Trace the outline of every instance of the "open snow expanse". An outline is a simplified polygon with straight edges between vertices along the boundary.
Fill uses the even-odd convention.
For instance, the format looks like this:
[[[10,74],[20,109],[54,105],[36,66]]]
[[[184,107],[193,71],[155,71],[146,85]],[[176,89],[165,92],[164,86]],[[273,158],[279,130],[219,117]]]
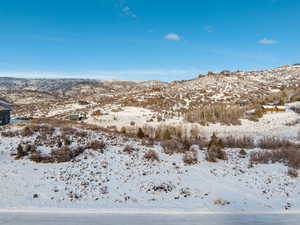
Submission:
[[[84,121],[85,123],[100,126],[106,128],[113,126],[115,126],[119,132],[123,126],[134,131],[136,130],[135,126],[131,126],[130,124],[133,120],[139,127],[151,127],[156,128],[163,125],[179,126],[187,132],[187,136],[189,135],[191,129],[196,127],[200,131],[200,135],[210,137],[214,131],[222,136],[236,135],[241,136],[245,135],[257,138],[265,136],[274,136],[288,138],[296,141],[298,137],[298,133],[300,130],[299,115],[289,108],[295,106],[299,106],[300,102],[295,102],[293,103],[286,104],[287,112],[273,113],[267,113],[257,122],[252,121],[245,119],[241,119],[241,125],[223,125],[218,123],[214,124],[209,124],[209,126],[202,126],[196,123],[188,123],[181,117],[170,118],[163,122],[156,122],[158,121],[149,122],[150,118],[157,116],[157,113],[150,110],[137,107],[123,107],[121,112],[109,112],[108,114],[97,117],[91,117]],[[288,124],[292,124],[296,124],[292,126],[288,126]]]
[[[61,214],[27,213],[0,213],[0,225],[79,225],[90,225],[94,224],[109,225],[150,225],[154,224],[159,225],[215,225],[252,225],[256,224],[263,225],[299,225],[300,214],[257,214],[259,215],[251,214],[196,214],[192,215],[180,214],[176,215],[148,214],[122,214],[118,215],[112,214]]]
[[[35,143],[37,151],[44,155],[49,155],[56,147],[62,135],[63,129],[54,128],[53,134],[43,137],[38,133],[34,133],[30,136],[16,136],[10,137],[0,136],[0,209],[63,209],[134,210],[177,210],[207,212],[245,212],[258,211],[267,212],[284,211],[295,212],[300,210],[300,178],[288,176],[288,166],[283,163],[249,165],[251,152],[266,151],[259,148],[245,149],[245,155],[240,155],[241,148],[226,148],[227,160],[220,160],[216,163],[208,162],[206,158],[207,147],[194,146],[198,162],[189,166],[183,162],[183,153],[168,155],[158,141],[151,145],[143,144],[141,140],[103,132],[87,131],[87,136],[76,139],[71,133],[68,137],[72,141],[69,147],[75,148],[81,145],[86,145],[94,140],[101,140],[105,145],[104,151],[96,151],[87,147],[85,151],[69,162],[57,163],[38,163],[31,161],[28,156],[16,161],[13,155],[19,143]],[[217,124],[201,127],[201,131],[209,137],[214,131],[221,137],[230,135],[237,136],[247,135],[256,138],[266,135],[288,139],[297,142],[299,137],[299,115],[290,109],[285,112],[265,114],[258,122],[243,120],[241,126],[228,126]],[[128,124],[133,120],[142,122],[151,117],[151,111],[133,108],[127,108],[123,111],[104,118],[114,121],[117,126],[119,121]],[[158,155],[159,160],[154,161],[145,160],[145,154],[152,150]],[[21,129],[19,124],[13,124],[8,129],[14,130]],[[125,146],[131,146],[131,152],[124,151]]]
[[[198,163],[190,166],[184,164],[180,154],[168,155],[163,153],[160,146],[154,146],[160,158],[160,162],[151,162],[143,160],[143,156],[148,148],[132,142],[133,148],[140,149],[132,154],[124,153],[122,145],[117,145],[118,141],[111,143],[103,153],[92,151],[86,151],[72,162],[48,164],[37,164],[27,159],[23,160],[14,160],[10,155],[17,145],[17,138],[1,138],[0,165],[0,208],[9,209],[18,208],[22,209],[31,208],[54,208],[109,209],[167,209],[196,210],[209,212],[226,211],[257,211],[300,210],[300,201],[299,197],[300,191],[299,178],[292,178],[287,175],[287,166],[278,163],[274,164],[255,165],[254,167],[249,167],[249,153],[257,149],[247,150],[247,156],[240,158],[239,149],[226,149],[228,160],[214,163],[205,161],[205,151],[198,150]],[[44,149],[46,153],[49,149]]]

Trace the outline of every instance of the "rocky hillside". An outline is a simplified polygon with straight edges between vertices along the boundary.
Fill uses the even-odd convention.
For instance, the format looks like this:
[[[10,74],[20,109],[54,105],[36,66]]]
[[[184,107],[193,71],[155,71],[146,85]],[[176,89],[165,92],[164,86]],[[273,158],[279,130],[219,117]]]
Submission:
[[[157,81],[145,81],[141,82],[129,81],[117,81],[119,80],[106,81],[86,79],[24,79],[16,78],[0,77],[0,91],[29,91],[48,92],[60,94],[78,94],[87,92],[88,89],[92,92],[96,90],[99,91],[110,92],[123,90],[138,89],[149,88],[163,85],[163,82]]]
[[[142,107],[158,111],[162,110],[180,112],[193,109],[198,108],[204,105],[217,103],[236,104],[243,102],[249,104],[255,104],[267,101],[278,101],[282,96],[288,100],[292,97],[295,98],[299,94],[300,74],[300,66],[286,66],[264,71],[234,71],[236,72],[225,71],[218,73],[209,73],[205,75],[200,75],[196,78],[191,80],[167,82],[155,81],[106,81],[77,79],[28,79],[0,78],[0,97],[5,97],[10,101],[16,104],[18,109],[34,112],[43,108],[43,114],[47,114],[52,109],[49,104],[63,106],[67,104],[75,104],[81,101],[87,102],[89,106],[96,105],[118,104],[124,106],[135,106]],[[38,105],[33,106],[33,102]]]
[[[201,75],[194,79],[186,81],[176,81],[169,83],[163,87],[144,90],[137,90],[123,97],[121,102],[128,106],[140,106],[155,109],[162,109],[175,111],[188,110],[209,104],[217,103],[238,104],[242,102],[249,104],[257,104],[265,101],[269,102],[269,98],[277,95],[277,100],[283,96],[289,100],[293,95],[294,97],[299,93],[300,75],[300,68],[296,66],[288,66],[262,71],[234,71],[236,72],[225,71],[218,73],[209,73],[206,75]]]

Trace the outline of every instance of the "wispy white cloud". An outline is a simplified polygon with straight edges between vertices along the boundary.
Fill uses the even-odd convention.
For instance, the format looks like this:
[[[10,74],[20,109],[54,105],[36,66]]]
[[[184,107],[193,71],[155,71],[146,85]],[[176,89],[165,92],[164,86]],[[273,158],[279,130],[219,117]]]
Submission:
[[[162,75],[160,76],[167,75],[182,75],[193,74],[197,71],[199,71],[200,70],[183,69],[143,69],[141,70],[128,70],[110,71],[102,71],[101,74],[108,74],[115,77],[127,75]]]
[[[278,42],[278,41],[265,38],[258,41],[260,42],[257,43],[266,45],[277,44]]]
[[[182,39],[181,38],[178,34],[174,33],[168,33],[170,34],[166,34],[164,37],[165,39],[170,40],[178,41]]]
[[[88,79],[92,79],[107,80],[114,79],[114,77],[108,76],[101,74],[87,72],[77,73],[73,72],[75,73],[69,72],[71,73],[57,72],[37,72],[39,71],[31,72],[13,72],[9,71],[11,72],[0,72],[0,77],[22,78],[27,79],[76,79],[83,79],[81,78]]]
[[[117,8],[118,6],[121,10],[121,14],[132,18],[136,18],[137,16],[134,12],[129,6],[126,1],[127,0],[117,0]]]
[[[201,71],[198,69],[139,69],[137,70],[115,70],[99,71],[77,72],[70,72],[66,73],[62,72],[37,72],[39,71],[31,72],[0,72],[0,77],[10,77],[21,78],[40,79],[38,78],[47,79],[73,78],[75,79],[77,78],[79,79],[84,78],[88,79],[109,80],[113,80],[124,79],[124,77],[129,77],[147,76],[151,77],[152,76],[173,77],[178,76],[183,76],[187,75],[191,76],[196,75]]]
[[[148,29],[147,32],[150,33],[154,33],[155,31],[155,29]]]
[[[204,31],[209,33],[214,32],[214,28],[212,26],[208,25],[206,26],[204,26]]]
[[[5,35],[1,35],[0,39],[15,39],[30,40],[45,41],[49,41],[60,42],[65,41],[65,38],[57,36],[45,35],[47,34],[41,35],[36,34],[32,35],[24,34],[20,34],[16,35],[16,34],[11,35],[7,34]]]

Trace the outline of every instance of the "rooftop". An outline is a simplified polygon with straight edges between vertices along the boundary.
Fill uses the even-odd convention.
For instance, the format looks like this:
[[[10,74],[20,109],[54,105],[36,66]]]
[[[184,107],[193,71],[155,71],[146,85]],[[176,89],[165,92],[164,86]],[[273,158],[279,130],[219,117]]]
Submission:
[[[0,105],[0,111],[12,110],[11,109],[11,108]]]
[[[12,110],[14,106],[5,99],[1,98],[0,99],[0,110]]]

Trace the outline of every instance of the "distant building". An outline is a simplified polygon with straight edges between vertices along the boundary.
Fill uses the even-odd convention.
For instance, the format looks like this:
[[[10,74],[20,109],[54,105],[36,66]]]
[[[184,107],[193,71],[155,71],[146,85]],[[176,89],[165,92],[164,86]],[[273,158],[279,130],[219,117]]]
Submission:
[[[10,113],[11,109],[7,107],[3,106],[0,105],[0,126],[2,126],[10,123]]]
[[[97,110],[93,112],[92,115],[93,116],[101,116],[102,114],[101,110]]]
[[[295,63],[297,64],[293,64],[292,67],[296,68],[300,68],[300,63]]]
[[[277,110],[277,112],[285,112],[287,110],[285,106],[276,106]]]
[[[86,114],[81,113],[79,114],[73,114],[68,116],[68,119],[71,120],[76,120],[80,121],[84,119],[88,119],[87,118]]]
[[[224,75],[231,75],[232,74],[231,71],[228,70],[224,70],[219,74]]]
[[[286,69],[290,68],[290,65],[283,65],[278,67],[280,69]]]
[[[265,105],[263,107],[262,105],[262,110],[265,112],[284,112],[286,111],[286,107],[282,106],[281,106]]]
[[[249,101],[247,100],[240,100],[235,103],[239,104],[240,106],[244,106],[249,104]]]

